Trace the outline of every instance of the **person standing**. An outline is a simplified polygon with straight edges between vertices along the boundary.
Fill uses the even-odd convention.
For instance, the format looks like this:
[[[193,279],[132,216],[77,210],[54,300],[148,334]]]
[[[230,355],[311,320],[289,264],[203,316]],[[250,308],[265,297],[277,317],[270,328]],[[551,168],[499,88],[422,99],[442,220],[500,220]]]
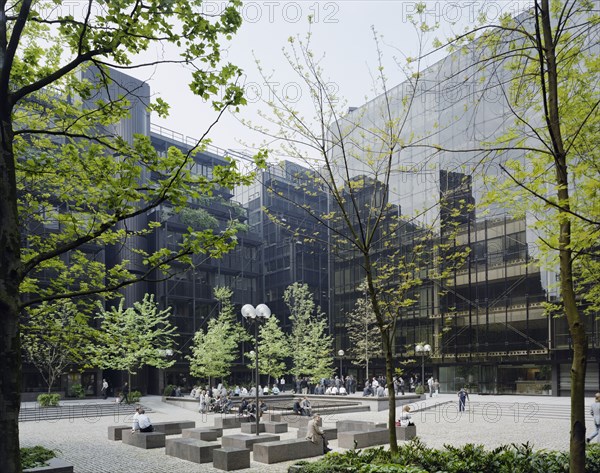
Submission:
[[[429,391],[429,396],[430,398],[433,397],[434,385],[434,379],[432,375],[428,380],[427,382]]]
[[[318,413],[314,414],[313,418],[308,422],[306,439],[315,444],[319,443],[319,441],[322,441],[323,449],[323,453],[326,453],[332,450],[328,446],[328,442],[326,438],[323,430],[321,426],[321,417]]]
[[[103,379],[103,382],[101,390],[102,397],[105,401],[107,399],[108,393],[108,389],[109,385],[106,379]]]
[[[465,410],[466,405],[466,401],[470,399],[468,393],[464,387],[462,388],[461,388],[457,394],[459,399],[459,412],[464,412]]]
[[[587,438],[587,444],[594,438],[600,435],[600,392],[595,394],[595,401],[592,405],[590,409],[590,413],[593,417],[596,430],[591,436]]]
[[[436,379],[435,378],[433,385],[434,392],[436,396],[439,394],[439,390],[440,384],[438,380]]]
[[[280,388],[279,388],[281,393],[284,393],[285,391],[285,378],[283,377],[281,377],[280,382]]]
[[[128,383],[126,382],[125,382],[122,389],[122,397],[120,403],[124,402],[125,401],[128,405],[129,403],[129,392],[130,392]]]

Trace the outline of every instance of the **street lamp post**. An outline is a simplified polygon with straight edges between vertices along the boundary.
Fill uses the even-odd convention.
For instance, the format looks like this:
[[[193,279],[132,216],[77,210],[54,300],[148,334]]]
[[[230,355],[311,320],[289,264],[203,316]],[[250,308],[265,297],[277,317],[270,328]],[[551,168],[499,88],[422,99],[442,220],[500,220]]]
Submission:
[[[415,348],[416,353],[421,355],[421,360],[422,376],[421,381],[423,388],[424,386],[424,362],[425,356],[427,356],[431,351],[431,346],[428,344],[423,345],[421,344],[417,344]]]
[[[340,380],[342,377],[342,360],[345,353],[343,349],[342,351],[341,348],[338,352],[338,356],[340,357],[340,368],[339,372]]]
[[[260,410],[258,385],[259,379],[259,361],[258,338],[258,329],[259,325],[267,320],[271,315],[271,311],[267,305],[263,304],[259,304],[256,308],[250,304],[245,304],[241,310],[242,315],[246,321],[246,322],[254,325],[255,351],[255,392],[256,435],[259,435]]]

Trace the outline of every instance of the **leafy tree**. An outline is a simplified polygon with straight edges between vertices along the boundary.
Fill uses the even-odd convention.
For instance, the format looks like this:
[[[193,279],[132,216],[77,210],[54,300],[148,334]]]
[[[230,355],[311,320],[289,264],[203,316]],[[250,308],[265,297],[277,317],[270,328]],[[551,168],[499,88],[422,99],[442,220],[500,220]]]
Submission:
[[[89,316],[80,308],[70,301],[59,300],[54,302],[47,302],[34,307],[28,307],[26,321],[22,327],[22,346],[27,360],[35,366],[48,386],[48,394],[52,387],[69,366],[76,365],[85,366],[95,336],[94,331],[89,324]]]
[[[356,300],[355,307],[346,317],[349,345],[346,351],[348,356],[352,358],[353,362],[359,366],[366,366],[366,379],[369,379],[368,369],[370,360],[374,358],[383,358],[383,353],[381,335],[376,324],[376,320],[367,296],[364,292],[365,288],[364,283],[358,288],[364,295]]]
[[[200,377],[214,378],[218,377],[223,378],[231,374],[231,368],[237,357],[240,342],[245,339],[244,331],[239,323],[235,323],[235,315],[234,306],[231,300],[233,295],[231,289],[224,287],[215,287],[214,293],[220,308],[217,318],[211,319],[208,323],[206,333],[201,329],[196,332],[191,349],[191,354],[187,357],[190,361],[190,372],[193,376]]]
[[[154,68],[162,64],[187,66],[191,69],[190,89],[215,109],[215,123],[228,107],[244,104],[241,87],[237,83],[240,72],[234,65],[222,63],[222,40],[231,38],[240,26],[239,0],[230,0],[219,15],[205,15],[201,0],[93,1],[73,5],[53,0],[23,1],[0,4],[0,237],[0,365],[3,371],[0,398],[4,413],[0,418],[0,472],[13,473],[20,470],[18,420],[21,380],[21,351],[19,316],[23,308],[48,301],[113,291],[151,275],[157,267],[166,272],[173,260],[189,261],[194,252],[216,257],[234,246],[235,227],[220,233],[193,229],[184,239],[178,251],[163,248],[151,255],[136,248],[139,264],[133,273],[127,260],[108,268],[89,249],[111,245],[120,249],[151,230],[132,225],[132,219],[167,201],[179,209],[191,198],[211,193],[216,185],[231,188],[244,180],[233,162],[216,168],[212,178],[197,177],[190,171],[194,153],[203,147],[206,130],[190,154],[173,148],[161,155],[152,148],[148,137],[136,136],[130,142],[116,135],[119,120],[129,117],[129,108],[141,93],[125,84],[114,84],[119,75],[108,69]],[[165,117],[169,107],[161,98],[147,102],[148,110]],[[164,55],[144,62],[141,58],[146,51],[165,51]]]
[[[453,230],[459,221],[454,217],[441,219],[441,201],[434,193],[430,208],[416,209],[414,215],[402,215],[400,206],[396,199],[402,175],[429,171],[426,164],[407,167],[400,164],[403,150],[419,140],[409,132],[411,108],[420,82],[419,61],[409,64],[404,71],[409,80],[408,93],[404,96],[390,92],[382,63],[382,54],[376,37],[378,67],[373,86],[385,97],[382,105],[349,112],[346,105],[335,92],[334,82],[322,70],[320,56],[310,49],[310,32],[305,40],[291,37],[284,53],[292,70],[304,88],[314,114],[309,118],[275,89],[271,89],[270,114],[263,116],[268,124],[255,127],[281,146],[281,154],[301,160],[311,169],[305,175],[297,176],[296,185],[309,194],[317,189],[328,194],[330,207],[326,212],[288,199],[289,205],[297,205],[326,229],[320,234],[307,235],[275,215],[269,216],[297,238],[329,245],[336,258],[336,266],[360,267],[366,282],[366,292],[382,342],[388,385],[393,381],[397,325],[404,309],[416,302],[415,288],[427,283],[443,284],[442,273],[452,259],[451,252],[438,247],[452,248]],[[300,372],[305,354],[298,341],[306,340],[306,335],[292,334],[292,342],[295,373]],[[395,395],[391,390],[389,400],[389,424],[393,425],[396,419]],[[466,203],[457,203],[449,214],[466,212]],[[392,451],[397,451],[396,432],[390,429],[390,443]],[[266,84],[274,83],[273,78],[261,69]],[[426,31],[428,26],[412,21],[419,30]],[[272,189],[281,199],[286,197],[282,190]]]
[[[276,317],[272,316],[260,327],[259,332],[258,346],[259,360],[259,373],[263,373],[268,375],[268,385],[270,386],[272,377],[277,381],[286,371],[286,366],[285,359],[290,356],[291,352],[287,338],[279,325],[279,321]],[[249,353],[245,355],[251,360],[248,366],[251,370],[255,370],[255,357]]]
[[[333,345],[333,339],[328,333],[327,322],[322,312],[315,305],[312,293],[310,293],[308,285],[295,282],[286,288],[284,295],[284,300],[290,311],[290,320],[292,324],[292,329],[288,342],[291,353],[292,363],[291,374],[297,378],[304,375],[310,376],[314,381],[323,377],[330,377],[333,372],[333,359],[332,355]]]
[[[171,314],[171,307],[160,311],[153,295],[145,294],[143,301],[136,301],[132,307],[124,308],[124,300],[121,300],[118,307],[112,307],[108,310],[102,309],[97,316],[100,322],[100,331],[99,341],[92,349],[92,356],[93,364],[103,369],[110,369],[127,371],[129,384],[131,387],[131,375],[136,373],[139,368],[145,365],[161,368],[167,368],[175,363],[174,359],[168,359],[163,356],[164,350],[173,350],[175,346],[176,328],[169,321]]]
[[[581,473],[585,470],[585,434],[584,389],[588,346],[585,302],[592,314],[598,308],[598,258],[597,233],[600,228],[600,212],[597,202],[599,174],[597,138],[600,125],[600,61],[597,53],[600,19],[596,2],[585,0],[534,0],[530,9],[516,17],[504,16],[497,22],[481,25],[450,40],[451,48],[462,53],[474,50],[472,40],[477,36],[477,57],[470,71],[461,71],[460,81],[466,74],[480,77],[480,97],[491,89],[504,99],[507,111],[506,126],[500,136],[471,149],[452,149],[453,152],[485,153],[484,165],[500,170],[500,176],[488,176],[490,191],[486,202],[495,205],[505,205],[514,216],[527,219],[528,226],[537,236],[538,260],[550,272],[558,268],[561,303],[549,309],[563,313],[568,322],[572,345],[571,393],[570,472]],[[449,149],[442,143],[433,143],[434,150]]]

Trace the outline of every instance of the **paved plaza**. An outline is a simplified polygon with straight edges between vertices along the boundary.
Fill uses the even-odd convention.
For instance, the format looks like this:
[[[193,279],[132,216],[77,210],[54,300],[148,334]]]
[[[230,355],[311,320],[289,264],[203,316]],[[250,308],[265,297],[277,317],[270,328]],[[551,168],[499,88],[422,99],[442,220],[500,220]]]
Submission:
[[[471,395],[466,412],[459,413],[456,395],[447,394],[412,403],[414,410],[413,419],[417,427],[417,434],[426,445],[432,447],[443,447],[444,443],[457,446],[469,443],[481,444],[490,448],[505,444],[530,442],[538,449],[554,449],[567,451],[569,441],[569,424],[570,398],[522,396],[495,396]],[[107,428],[111,425],[131,423],[127,415],[122,416],[96,417],[92,414],[85,418],[20,422],[21,446],[41,445],[59,452],[59,456],[74,466],[76,473],[128,473],[139,470],[154,473],[218,472],[211,463],[199,465],[166,455],[164,448],[145,450],[125,445],[118,441],[108,441]],[[204,415],[164,403],[159,396],[147,396],[142,399],[143,404],[151,408],[150,417],[153,422],[184,420],[196,420],[196,427],[213,426],[215,414]],[[325,427],[339,420],[348,419],[381,422],[387,422],[388,411],[334,414],[323,415]],[[236,471],[245,472],[285,472],[294,461],[269,465],[252,461],[250,469]],[[592,417],[587,415],[592,398],[586,400],[586,417],[588,432],[593,428]],[[288,433],[281,434],[281,438],[295,438],[297,430],[291,427]],[[88,400],[74,403],[101,404],[110,401]],[[336,451],[344,451],[337,447],[337,440],[332,440],[330,446]],[[225,435],[240,433],[239,429],[225,430]]]

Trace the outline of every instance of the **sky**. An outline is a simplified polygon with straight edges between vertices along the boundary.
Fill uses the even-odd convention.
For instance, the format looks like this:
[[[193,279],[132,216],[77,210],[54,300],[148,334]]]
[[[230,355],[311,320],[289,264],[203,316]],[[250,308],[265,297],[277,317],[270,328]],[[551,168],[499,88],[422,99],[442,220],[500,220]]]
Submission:
[[[376,45],[373,36],[373,27],[380,38],[385,72],[391,86],[403,81],[403,73],[397,62],[404,64],[404,56],[415,56],[418,51],[418,35],[408,17],[415,12],[417,2],[400,0],[266,1],[246,1],[241,9],[243,25],[223,53],[224,59],[241,67],[249,104],[240,111],[239,116],[256,123],[258,110],[265,110],[264,100],[268,100],[270,93],[255,64],[255,59],[259,59],[264,69],[274,73],[272,81],[278,90],[296,98],[298,107],[303,110],[305,94],[286,62],[282,52],[290,35],[304,37],[309,30],[308,17],[313,16],[311,44],[316,55],[324,55],[322,64],[332,87],[350,106],[360,106],[373,97],[373,72],[377,67]],[[153,70],[135,71],[136,77],[148,81],[154,94],[167,101],[171,107],[170,116],[165,119],[153,116],[153,123],[194,138],[201,136],[214,119],[215,114],[209,105],[193,95],[188,89],[189,71],[180,66],[169,65]],[[473,1],[469,0],[451,1],[426,1],[425,18],[428,24],[440,23],[439,29],[429,36],[425,49],[431,49],[431,42],[435,36],[443,38],[476,24],[479,14],[485,12],[489,20],[497,19],[501,12],[516,12],[531,2],[527,0]],[[250,152],[262,142],[265,137],[245,126],[232,114],[226,113],[209,134],[213,145],[223,149],[246,150]],[[204,12],[208,14],[218,13],[226,4],[222,0],[204,1]],[[165,52],[157,50],[148,52],[158,58]]]

